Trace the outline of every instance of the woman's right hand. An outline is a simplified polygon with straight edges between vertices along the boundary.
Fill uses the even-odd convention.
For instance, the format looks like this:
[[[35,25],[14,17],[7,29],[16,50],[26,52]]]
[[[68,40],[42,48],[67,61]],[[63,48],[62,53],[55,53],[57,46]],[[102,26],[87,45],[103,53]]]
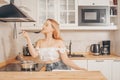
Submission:
[[[27,32],[26,31],[22,31],[22,35],[27,39],[29,39],[29,36]]]

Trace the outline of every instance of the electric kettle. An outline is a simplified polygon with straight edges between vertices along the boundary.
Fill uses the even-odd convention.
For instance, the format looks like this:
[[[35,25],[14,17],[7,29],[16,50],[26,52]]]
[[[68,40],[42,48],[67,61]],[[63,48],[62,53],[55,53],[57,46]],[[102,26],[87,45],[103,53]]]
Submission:
[[[92,44],[90,47],[90,51],[93,55],[97,56],[100,55],[101,49],[100,48],[100,44]]]

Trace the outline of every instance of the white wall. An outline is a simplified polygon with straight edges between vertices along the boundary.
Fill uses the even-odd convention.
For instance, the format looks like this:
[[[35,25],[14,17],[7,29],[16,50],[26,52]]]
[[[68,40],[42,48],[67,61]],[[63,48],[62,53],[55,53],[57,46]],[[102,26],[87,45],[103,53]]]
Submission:
[[[10,58],[14,57],[17,49],[15,48],[17,48],[16,45],[16,41],[17,40],[13,39],[13,25],[9,23],[6,23],[0,22],[0,62],[1,62]]]
[[[113,41],[114,38],[113,33],[112,31],[67,31],[63,30],[65,31],[61,31],[61,35],[64,41],[66,46],[68,46],[71,39],[72,43],[72,51],[75,52],[84,52],[89,51],[89,49],[90,45],[96,43],[94,44],[101,43],[102,40],[111,40],[111,51],[114,52],[113,46],[114,48]],[[40,33],[41,34],[29,33],[30,37],[32,41],[32,43],[35,43],[38,39],[43,38],[44,38],[44,35]],[[26,42],[22,35],[20,33],[18,41],[20,42],[17,43],[19,48],[19,52],[22,52],[22,49],[23,45],[26,45]]]
[[[112,31],[62,31],[62,36],[66,43],[69,44],[69,41],[72,40],[72,51],[74,52],[75,51],[80,52],[84,52],[89,51],[90,45],[92,44],[96,44],[100,43],[101,45],[101,41],[106,40],[111,40],[111,47],[112,51],[111,49],[112,53],[114,51],[113,47],[114,45],[113,44],[113,40]]]

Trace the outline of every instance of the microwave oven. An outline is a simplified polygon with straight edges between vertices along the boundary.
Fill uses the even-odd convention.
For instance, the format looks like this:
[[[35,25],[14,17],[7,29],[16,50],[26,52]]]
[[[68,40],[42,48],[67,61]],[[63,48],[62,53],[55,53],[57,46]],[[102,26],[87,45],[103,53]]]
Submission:
[[[110,20],[109,7],[105,6],[78,6],[78,25],[81,26],[105,26],[110,24]]]

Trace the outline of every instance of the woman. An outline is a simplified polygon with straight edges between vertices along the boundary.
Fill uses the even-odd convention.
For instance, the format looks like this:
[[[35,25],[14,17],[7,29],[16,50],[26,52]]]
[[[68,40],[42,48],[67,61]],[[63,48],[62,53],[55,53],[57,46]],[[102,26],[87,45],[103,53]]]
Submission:
[[[84,69],[79,67],[70,60],[67,55],[65,46],[61,37],[60,36],[59,25],[55,20],[51,19],[47,19],[43,26],[42,31],[41,29],[41,34],[42,32],[45,36],[45,38],[43,39],[38,40],[36,43],[36,48],[34,48],[32,44],[28,34],[26,33],[28,32],[23,31],[23,35],[26,39],[28,44],[28,46],[30,53],[32,56],[33,57],[37,57],[39,56],[42,62],[43,61],[46,65],[46,71],[50,71],[56,69],[70,69],[69,67],[73,68],[77,70],[86,70]]]

